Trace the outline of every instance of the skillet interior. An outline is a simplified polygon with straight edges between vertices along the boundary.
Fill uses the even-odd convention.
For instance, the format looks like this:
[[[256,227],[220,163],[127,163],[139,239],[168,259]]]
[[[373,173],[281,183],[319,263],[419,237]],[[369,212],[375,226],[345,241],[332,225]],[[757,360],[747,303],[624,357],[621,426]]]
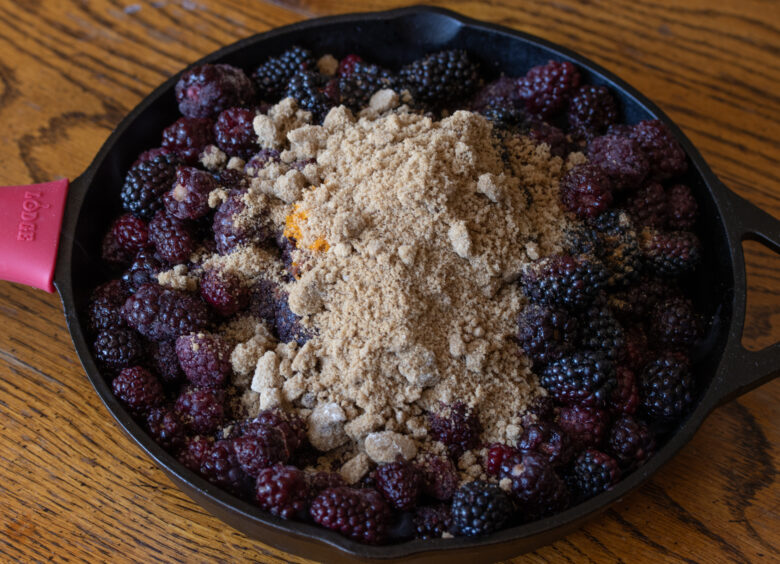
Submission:
[[[713,320],[705,346],[699,352],[695,369],[703,390],[698,407],[676,431],[667,435],[666,445],[648,463],[610,491],[557,515],[524,526],[507,529],[486,538],[419,541],[384,547],[366,547],[318,527],[277,519],[207,483],[181,465],[149,439],[115,399],[106,380],[100,375],[86,343],[86,316],[82,315],[91,289],[110,275],[101,267],[100,242],[113,217],[121,213],[119,194],[125,172],[141,151],[159,145],[161,129],[179,116],[172,90],[177,78],[173,76],[141,103],[116,129],[87,171],[72,184],[55,281],[63,299],[72,336],[88,377],[118,423],[166,472],[190,496],[231,525],[253,537],[293,553],[321,560],[409,557],[433,561],[501,558],[536,548],[567,532],[644,481],[686,443],[718,400],[709,382],[716,372],[731,331],[734,296],[744,296],[744,287],[734,288],[734,249],[730,246],[722,214],[724,190],[687,139],[680,137],[692,163],[687,179],[701,206],[701,218],[696,228],[704,243],[704,262],[689,282],[699,310]],[[486,75],[523,75],[530,67],[553,59],[574,61],[590,83],[610,85],[623,106],[624,120],[630,123],[655,117],[665,120],[679,136],[680,132],[660,110],[630,87],[597,66],[568,51],[520,33],[463,18],[445,10],[413,8],[388,12],[331,17],[305,22],[249,38],[206,57],[201,62],[225,62],[250,70],[266,57],[298,43],[320,54],[331,53],[338,57],[355,52],[393,69],[428,52],[452,48],[466,49],[481,62]]]

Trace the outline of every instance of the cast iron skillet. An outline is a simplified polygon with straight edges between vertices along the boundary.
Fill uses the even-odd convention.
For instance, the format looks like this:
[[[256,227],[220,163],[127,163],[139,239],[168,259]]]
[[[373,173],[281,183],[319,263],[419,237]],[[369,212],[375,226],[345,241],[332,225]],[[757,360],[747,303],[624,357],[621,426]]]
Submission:
[[[85,308],[90,290],[107,275],[100,264],[100,241],[112,218],[120,213],[119,191],[126,170],[142,150],[158,145],[162,126],[175,120],[178,114],[173,92],[178,76],[171,77],[135,108],[114,131],[87,170],[71,184],[63,222],[54,281],[62,299],[70,332],[85,370],[98,394],[126,434],[142,447],[184,492],[221,519],[250,536],[288,552],[318,560],[359,562],[368,559],[404,559],[408,561],[445,562],[501,559],[534,549],[566,534],[643,483],[688,442],[706,417],[715,407],[772,379],[780,373],[780,343],[754,353],[740,346],[745,309],[746,281],[742,244],[745,239],[759,240],[780,253],[780,222],[724,187],[676,125],[639,92],[599,66],[570,51],[534,37],[502,27],[479,22],[442,9],[415,7],[391,11],[330,17],[302,22],[255,36],[222,49],[195,63],[225,62],[250,70],[266,57],[295,44],[338,56],[354,52],[393,68],[428,52],[459,47],[475,55],[489,72],[522,75],[532,66],[552,59],[573,61],[591,83],[609,85],[621,100],[627,123],[654,117],[663,120],[677,136],[690,158],[688,179],[702,208],[697,229],[704,243],[704,261],[693,284],[698,308],[714,320],[705,345],[696,359],[695,370],[702,385],[699,403],[649,462],[607,492],[550,518],[504,530],[483,538],[463,538],[417,541],[379,547],[361,545],[320,527],[275,518],[213,486],[183,466],[156,444],[118,403],[96,365],[87,342]]]

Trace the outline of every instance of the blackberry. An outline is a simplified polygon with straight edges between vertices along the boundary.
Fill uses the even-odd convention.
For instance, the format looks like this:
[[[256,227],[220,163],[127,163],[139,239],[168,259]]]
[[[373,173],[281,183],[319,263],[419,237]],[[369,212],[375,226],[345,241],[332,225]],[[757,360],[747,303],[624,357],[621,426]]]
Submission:
[[[510,107],[520,109],[521,103],[518,79],[510,77],[503,76],[498,79],[488,84],[478,91],[471,103],[471,110],[477,112],[481,112],[490,107]]]
[[[166,289],[159,286],[150,284],[142,287],[129,297],[122,308],[122,314],[128,324],[150,340],[159,341],[174,339],[181,335],[205,329],[209,322],[209,315],[205,304],[193,296],[179,291]]]
[[[614,191],[631,192],[639,188],[649,171],[649,161],[636,141],[628,137],[618,135],[609,134],[594,138],[588,145],[587,149],[589,162],[597,166],[609,177]]]
[[[325,92],[325,87],[327,83],[327,79],[318,73],[314,72],[303,71],[297,73],[292,76],[287,85],[285,96],[294,98],[301,109],[311,112],[314,123],[321,123],[327,113],[338,100],[331,100]]]
[[[214,176],[218,183],[224,188],[229,191],[230,194],[243,193],[247,191],[249,187],[249,183],[248,178],[245,173],[239,170],[230,168],[225,168],[214,173]]]
[[[310,494],[310,498],[314,498],[321,492],[326,489],[331,488],[344,487],[347,485],[342,476],[337,472],[315,472],[313,473],[307,473],[306,478]]]
[[[206,215],[211,211],[208,202],[210,192],[216,190],[219,186],[213,176],[207,172],[190,167],[181,167],[177,169],[176,178],[173,188],[162,196],[167,213],[180,220],[197,219]]]
[[[701,247],[699,239],[695,234],[686,231],[670,232],[665,232],[650,230],[644,230],[640,242],[640,247],[646,262],[659,276],[674,277],[693,271],[701,260]]]
[[[583,137],[588,138],[604,133],[610,125],[618,121],[620,114],[617,103],[609,88],[605,86],[587,85],[581,85],[573,94],[569,102],[567,115],[570,129]]]
[[[651,420],[659,420],[663,422],[669,422],[676,421],[692,407],[696,397],[696,382],[690,371],[688,359],[682,354],[672,352],[665,353],[646,365],[639,380],[639,388],[642,412]]]
[[[247,162],[244,167],[245,174],[250,177],[257,177],[259,172],[268,165],[272,163],[277,163],[281,161],[279,150],[271,149],[262,149],[253,155]]]
[[[204,456],[200,469],[201,475],[210,482],[235,494],[243,493],[250,481],[238,463],[233,447],[233,440],[218,440],[213,443]]]
[[[699,317],[696,313],[690,300],[683,298],[678,297],[665,300],[657,304],[652,312],[650,319],[650,334],[655,341],[665,347],[680,348],[684,349],[694,344],[701,334],[700,322]]]
[[[686,173],[687,167],[686,154],[670,129],[660,120],[645,120],[634,125],[629,135],[638,142],[642,150],[648,157],[650,164],[650,175],[657,180],[665,180]]]
[[[181,382],[185,379],[185,375],[181,367],[176,350],[176,340],[166,340],[168,341],[150,342],[148,349],[152,365],[163,382],[167,384],[177,384]]]
[[[132,259],[132,253],[119,244],[112,230],[109,230],[105,235],[102,241],[101,248],[101,259],[110,266],[121,269],[125,267]]]
[[[387,538],[389,525],[391,520],[391,511],[379,493],[373,490],[343,487],[325,489],[313,500],[309,512],[314,521],[324,527],[335,531],[354,540],[370,544],[379,544]]]
[[[258,151],[257,138],[253,125],[256,112],[250,108],[234,107],[224,110],[219,114],[214,127],[217,145],[229,156],[236,156],[247,160]]]
[[[230,359],[233,347],[219,335],[202,333],[183,335],[176,340],[176,352],[181,366],[187,378],[192,384],[202,387],[221,387],[226,381],[232,370]]]
[[[643,260],[640,248],[638,235],[627,213],[621,210],[614,209],[608,211],[591,221],[594,231],[595,250],[605,265],[609,274],[608,285],[614,288],[628,285],[636,281],[641,274],[643,267]]]
[[[149,432],[156,442],[167,451],[172,452],[176,451],[184,445],[185,441],[185,428],[174,412],[166,408],[154,408],[149,413],[146,419],[146,425]]]
[[[499,476],[501,469],[501,467],[505,460],[520,454],[519,450],[506,444],[498,443],[494,443],[489,446],[485,459],[484,465],[487,475],[492,476]]]
[[[532,425],[526,426],[522,435],[518,440],[517,447],[521,452],[535,452],[545,457],[550,464],[555,467],[564,466],[572,459],[574,452],[573,446],[569,437],[558,425],[552,422],[539,422]]]
[[[400,460],[396,462],[380,465],[375,472],[375,480],[376,488],[391,506],[402,511],[412,510],[416,506],[422,484],[422,477],[417,467],[406,461]]]
[[[451,509],[454,527],[458,534],[466,536],[478,536],[488,534],[501,529],[513,512],[512,502],[505,492],[496,485],[481,481],[473,481],[461,487],[453,497]]]
[[[190,470],[200,473],[200,468],[214,441],[205,437],[195,436],[197,437],[186,437],[183,446],[176,456],[178,461]]]
[[[238,246],[254,243],[262,243],[268,236],[267,229],[258,222],[253,222],[253,225],[246,225],[236,226],[233,219],[244,210],[246,206],[242,199],[243,193],[234,191],[223,204],[219,207],[214,216],[213,230],[218,252],[223,255],[228,254]]]
[[[676,230],[689,230],[694,227],[698,213],[698,205],[689,187],[682,184],[675,184],[667,190],[667,225],[669,229]]]
[[[149,250],[144,250],[137,254],[129,268],[122,274],[122,281],[127,289],[131,292],[135,292],[137,289],[146,284],[157,284],[157,274],[165,269],[153,252]]]
[[[481,425],[476,413],[464,403],[457,402],[448,406],[443,406],[442,414],[429,413],[429,425],[431,436],[436,440],[442,443],[447,447],[452,458],[457,459],[465,452],[478,446],[481,429]]]
[[[568,62],[551,61],[546,64],[531,68],[525,76],[520,81],[520,95],[524,99],[527,112],[543,119],[552,117],[565,109],[570,98],[580,83],[581,79],[579,72],[575,66]]]
[[[610,361],[616,361],[624,343],[623,330],[620,324],[608,308],[600,305],[595,305],[584,311],[579,320],[580,333],[578,338],[581,348],[603,352]]]
[[[635,325],[628,328],[624,331],[624,338],[623,349],[620,354],[620,362],[625,364],[627,368],[635,372],[640,371],[644,366],[647,361],[647,356],[649,348],[648,340],[642,325]]]
[[[614,365],[603,352],[580,351],[549,364],[540,374],[540,383],[555,400],[568,405],[604,406],[616,384],[616,377]]]
[[[527,356],[532,360],[534,367],[541,367],[564,356],[573,352],[573,345],[576,338],[578,326],[576,317],[565,310],[558,308],[529,304],[519,314],[517,340],[519,345]]]
[[[575,450],[579,450],[589,447],[597,447],[603,442],[609,425],[609,415],[606,411],[595,408],[576,405],[569,407],[563,407],[559,409],[556,421],[559,426],[570,438]]]
[[[163,130],[162,139],[162,146],[176,153],[184,163],[191,164],[197,163],[201,152],[210,144],[214,143],[213,122],[210,118],[181,117],[175,122]]]
[[[312,336],[311,332],[301,324],[301,318],[292,312],[289,307],[287,293],[278,288],[274,292],[274,327],[277,335],[280,340],[285,343],[295,341],[301,346],[307,342]]]
[[[487,106],[479,112],[487,119],[492,122],[493,126],[504,129],[512,129],[521,126],[525,120],[525,114],[521,109],[505,104],[498,103]]]
[[[257,476],[255,487],[255,496],[259,506],[272,514],[287,519],[297,518],[301,519],[305,517],[310,493],[309,485],[306,479],[306,474],[295,467],[278,464],[274,466],[260,470]]]
[[[250,290],[250,303],[248,309],[251,314],[265,321],[269,327],[273,327],[275,323],[275,295],[278,291],[278,285],[268,280],[262,279],[258,279],[255,284]]]
[[[148,246],[148,229],[146,223],[141,219],[130,214],[124,214],[115,220],[112,225],[111,231],[117,243],[129,253],[135,254]]]
[[[88,311],[89,329],[92,334],[126,325],[122,317],[120,310],[128,295],[120,280],[112,280],[101,285],[94,289],[89,300]]]
[[[459,481],[459,476],[457,470],[449,458],[431,455],[418,458],[418,466],[422,479],[422,493],[440,501],[445,501],[450,500],[457,489]]]
[[[355,54],[349,54],[340,60],[338,65],[337,72],[338,76],[349,76],[352,72],[356,64],[364,62],[363,60],[359,55]]]
[[[415,538],[424,539],[428,539],[441,538],[444,533],[450,531],[453,521],[450,507],[446,505],[441,505],[437,506],[425,506],[417,508],[413,516],[414,534]]]
[[[394,88],[396,81],[395,77],[390,71],[379,66],[361,61],[354,61],[351,65],[349,74],[341,74],[338,80],[338,86],[341,103],[356,112],[368,105],[372,95],[380,89]]]
[[[524,292],[533,302],[570,308],[581,308],[591,302],[597,293],[607,283],[607,273],[603,265],[595,259],[587,256],[574,256],[563,254],[550,256],[535,263],[528,272],[523,275],[521,282]]]
[[[652,433],[646,425],[629,415],[623,415],[614,421],[606,443],[606,449],[619,463],[623,469],[633,469],[642,464],[655,452],[655,441]]]
[[[594,164],[589,163],[576,166],[563,176],[560,182],[560,197],[564,206],[581,218],[595,217],[607,209],[613,202],[612,184],[609,177],[604,173],[600,167]]]
[[[159,210],[149,224],[150,239],[154,244],[158,254],[170,264],[178,264],[187,262],[195,247],[195,242],[188,225],[176,218],[170,215],[164,210]]]
[[[249,292],[237,275],[229,271],[224,271],[213,268],[205,271],[200,281],[200,292],[203,299],[221,316],[227,318],[232,316],[247,306],[249,301]]]
[[[165,147],[158,147],[144,151],[138,155],[136,159],[131,166],[131,168],[136,166],[142,162],[146,161],[150,161],[157,157],[161,155],[171,155],[175,152]],[[180,161],[180,157],[176,156]]]
[[[139,366],[124,368],[112,382],[112,391],[119,400],[135,414],[142,414],[147,412],[152,408],[159,406],[164,402],[164,395],[162,387],[158,379],[147,370]]]
[[[626,203],[626,208],[637,225],[647,227],[661,228],[667,223],[667,196],[661,184],[651,182],[637,191],[635,194],[630,197]]]
[[[532,521],[565,509],[569,503],[569,496],[565,483],[561,480],[548,460],[546,455],[534,452],[525,452],[505,460],[502,466],[500,476],[511,480],[511,496],[514,501],[523,520]]]
[[[291,453],[295,451],[307,441],[307,431],[306,422],[297,415],[277,409],[262,410],[258,415],[245,426],[244,434],[253,434],[255,428],[266,427],[273,427],[278,429],[283,433],[288,448]]]
[[[316,62],[310,51],[298,46],[294,46],[277,57],[270,57],[254,71],[253,78],[260,92],[262,98],[269,101],[275,101],[283,94],[290,77],[299,71],[315,68]]]
[[[549,420],[552,418],[554,410],[554,402],[551,396],[547,395],[537,395],[527,407],[521,418],[522,425],[526,426]]]
[[[174,410],[191,434],[208,435],[214,433],[225,420],[224,395],[223,390],[192,388],[184,390],[177,399],[174,405]]]
[[[588,449],[577,457],[568,481],[573,493],[581,500],[590,498],[609,489],[620,480],[621,472],[617,462],[613,458],[602,452],[594,449]]]
[[[570,141],[564,132],[559,128],[542,121],[534,120],[531,124],[527,134],[529,138],[539,144],[543,143],[548,145],[550,149],[550,154],[554,156],[564,157],[570,153],[572,148]]]
[[[290,455],[284,435],[280,429],[265,426],[255,428],[251,434],[245,434],[233,440],[237,459],[243,470],[251,476],[257,477],[262,469],[267,468],[278,463],[286,463],[289,459]]]
[[[255,90],[252,82],[241,69],[225,64],[205,64],[186,71],[176,84],[175,92],[180,111],[184,116],[201,118],[214,116],[225,109],[236,106],[247,106],[255,99]]]
[[[619,365],[616,370],[616,380],[617,384],[611,395],[608,406],[611,412],[617,414],[621,413],[632,414],[636,411],[639,401],[638,388],[635,375],[631,369]]]
[[[164,192],[171,188],[175,179],[176,167],[180,162],[178,157],[174,154],[160,154],[150,160],[144,160],[130,168],[126,176],[120,193],[123,209],[143,219],[149,219],[163,206],[160,198]]]
[[[110,368],[123,368],[136,363],[141,359],[143,352],[142,344],[136,332],[124,326],[114,326],[98,332],[93,347],[97,360]]]
[[[476,89],[479,85],[480,79],[478,65],[470,59],[466,51],[456,50],[447,50],[436,53],[430,54],[401,68],[399,75],[402,85],[408,89],[416,101],[432,105],[444,105],[448,103],[467,99]]]
[[[634,323],[638,320],[647,317],[658,302],[670,297],[681,295],[679,289],[667,280],[646,276],[627,289],[611,295],[609,299],[610,306],[615,314],[626,323]]]

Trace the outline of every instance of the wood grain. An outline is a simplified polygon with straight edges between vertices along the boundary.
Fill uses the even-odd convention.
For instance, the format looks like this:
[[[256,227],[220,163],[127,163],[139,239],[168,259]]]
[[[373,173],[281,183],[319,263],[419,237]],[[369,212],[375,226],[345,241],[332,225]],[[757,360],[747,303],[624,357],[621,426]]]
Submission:
[[[118,430],[85,379],[66,329],[58,298],[10,283],[0,283],[0,554],[0,561],[302,562],[297,558],[254,542],[210,516],[184,496]],[[1,1],[0,6],[0,186],[36,182],[80,174],[123,115],[167,76],[201,56],[251,34],[311,16],[403,6],[391,0],[201,1]],[[777,217],[780,213],[780,127],[780,58],[779,7],[771,0],[634,1],[451,1],[435,3],[474,17],[500,23],[547,38],[581,52],[621,76],[658,103],[681,126],[720,177],[735,190]],[[645,487],[581,530],[515,562],[767,562],[780,560],[778,463],[780,383],[773,382],[717,410],[685,449]],[[745,346],[761,348],[780,338],[780,259],[765,247],[749,242],[746,247],[750,280]]]

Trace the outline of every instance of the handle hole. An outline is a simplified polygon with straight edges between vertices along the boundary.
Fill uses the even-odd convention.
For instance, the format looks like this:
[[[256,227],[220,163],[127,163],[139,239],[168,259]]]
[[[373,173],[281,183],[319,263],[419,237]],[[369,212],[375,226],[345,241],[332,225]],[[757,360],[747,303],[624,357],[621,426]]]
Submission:
[[[759,351],[780,341],[780,256],[774,250],[763,244],[756,241],[748,240],[742,243],[743,250],[745,257],[748,289],[744,327],[741,341],[743,346],[750,351]]]

